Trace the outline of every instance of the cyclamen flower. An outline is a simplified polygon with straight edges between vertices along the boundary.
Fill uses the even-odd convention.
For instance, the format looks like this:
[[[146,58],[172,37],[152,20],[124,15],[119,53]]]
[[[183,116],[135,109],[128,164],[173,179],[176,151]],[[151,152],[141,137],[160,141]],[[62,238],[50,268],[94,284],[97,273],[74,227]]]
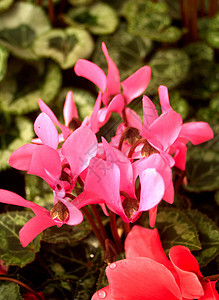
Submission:
[[[95,193],[110,210],[119,215],[120,215],[124,222],[133,222],[137,220],[143,211],[149,210],[156,206],[163,198],[167,201],[171,203],[173,202],[173,192],[172,175],[170,167],[165,162],[159,154],[153,154],[142,162],[132,164],[128,158],[121,152],[109,144],[103,139],[103,148],[105,152],[106,159],[96,158],[91,159],[86,178],[84,188],[86,192]],[[138,176],[140,177],[141,187],[140,197],[138,200],[135,193],[135,182]]]
[[[209,279],[205,279],[201,273],[197,261],[188,248],[181,246],[175,246],[171,248],[169,253],[170,261],[166,256],[163,250],[157,229],[148,229],[138,226],[134,226],[128,235],[125,241],[125,249],[126,259],[117,261],[109,265],[106,269],[106,274],[110,285],[98,291],[93,295],[92,300],[98,300],[102,299],[109,300],[152,300],[172,300],[177,299],[186,300],[190,299],[209,300],[214,300],[219,299],[219,296],[215,288],[215,282],[211,282]]]
[[[106,76],[101,68],[100,68],[95,64],[89,61],[83,59],[79,59],[75,65],[75,73],[79,76],[81,76],[89,80],[95,84],[101,90],[102,94],[102,100],[105,106],[104,108],[100,109],[98,114],[99,122],[103,124],[108,120],[112,112],[117,112],[121,114],[126,105],[128,105],[131,101],[139,96],[144,92],[148,85],[150,80],[151,74],[151,70],[149,66],[145,66],[136,71],[136,72],[126,79],[120,83],[120,78],[119,71],[117,67],[109,55],[105,44],[102,42],[102,49],[107,61],[108,65],[108,73]],[[130,109],[126,108],[127,114]]]
[[[52,216],[50,212],[46,209],[30,201],[24,199],[20,196],[12,192],[5,190],[0,190],[0,202],[3,203],[15,205],[29,208],[35,213],[35,217],[29,220],[22,228],[19,233],[20,240],[23,247],[25,247],[40,233],[47,228],[55,225],[58,227],[62,226],[63,224],[74,225],[81,223],[83,219],[83,215],[79,209],[81,207],[80,205],[78,209],[73,203],[69,202],[67,198],[59,199],[61,200],[56,200],[58,204],[57,213],[61,214],[65,214],[65,218],[62,222],[58,217]]]

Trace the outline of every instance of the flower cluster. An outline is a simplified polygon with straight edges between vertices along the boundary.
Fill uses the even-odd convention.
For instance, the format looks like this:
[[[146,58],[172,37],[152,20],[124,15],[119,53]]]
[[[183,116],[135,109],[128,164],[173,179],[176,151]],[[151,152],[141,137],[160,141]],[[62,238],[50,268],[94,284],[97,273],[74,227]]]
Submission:
[[[172,109],[169,102],[168,89],[164,86],[160,86],[158,91],[162,113],[159,116],[152,101],[145,94],[142,99],[143,113],[143,120],[128,106],[131,101],[141,95],[146,89],[149,83],[151,74],[150,67],[146,66],[141,68],[125,80],[120,83],[119,71],[109,55],[106,46],[102,43],[102,48],[108,64],[108,71],[107,75],[94,63],[84,60],[79,60],[75,66],[76,75],[86,78],[95,84],[100,90],[91,115],[80,122],[72,91],[68,93],[65,101],[63,113],[65,124],[61,124],[48,106],[40,98],[39,105],[41,112],[35,121],[34,128],[37,138],[16,150],[9,159],[9,164],[15,168],[40,177],[47,182],[53,192],[53,203],[50,211],[9,191],[0,190],[0,202],[30,208],[36,215],[24,225],[19,234],[22,245],[26,246],[41,232],[47,228],[55,225],[59,227],[64,224],[76,225],[82,222],[83,218],[82,211],[86,215],[86,205],[95,204],[100,205],[106,215],[110,214],[119,215],[125,223],[134,223],[144,211],[149,211],[150,225],[155,226],[157,206],[163,200],[171,204],[174,200],[174,190],[172,176],[172,166],[185,171],[187,144],[190,140],[194,145],[207,141],[213,137],[213,132],[206,122],[192,122],[184,124],[180,115]],[[147,272],[158,273],[161,286],[157,293],[166,293],[165,299],[184,299],[200,298],[203,294],[203,289],[211,289],[211,285],[202,281],[200,272],[190,253],[182,247],[172,249],[170,254],[171,262],[160,256],[151,257],[152,253],[139,255],[129,255],[129,246],[126,248],[127,259],[117,263],[117,271],[112,271],[113,264],[106,269],[109,280],[110,299],[152,299],[141,295],[145,289],[142,281],[148,281]],[[114,137],[108,143],[103,136],[100,143],[97,139],[96,134],[103,125],[107,123],[112,112],[118,113],[122,120]],[[132,284],[128,283],[128,279],[124,277],[124,291],[120,289],[118,293],[114,287],[116,278],[122,276],[120,270],[134,268],[137,263],[136,277]],[[187,288],[187,279],[180,275],[184,272],[191,273],[191,278],[197,285],[197,293],[192,295]],[[193,262],[195,267],[190,270],[178,260],[178,255],[183,255]],[[130,298],[121,298],[121,293],[125,293],[126,285],[130,285]],[[148,290],[149,294],[155,283],[155,277],[150,275],[152,281]],[[134,297],[134,288],[139,277],[138,292]],[[157,235],[156,231],[147,231],[152,235]],[[153,242],[157,250],[157,243],[155,238]],[[132,238],[130,234],[127,243]]]

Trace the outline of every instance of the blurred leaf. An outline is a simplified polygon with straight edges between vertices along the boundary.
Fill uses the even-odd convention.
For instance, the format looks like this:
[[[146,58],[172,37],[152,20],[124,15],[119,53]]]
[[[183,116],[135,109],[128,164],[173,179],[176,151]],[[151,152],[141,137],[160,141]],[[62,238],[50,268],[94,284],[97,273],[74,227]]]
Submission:
[[[9,53],[5,47],[0,46],[0,81],[2,81],[6,73],[7,66],[7,62]]]
[[[93,0],[69,0],[69,3],[74,6],[79,6],[88,5],[92,3],[93,2],[95,1]]]
[[[39,6],[30,3],[20,2],[16,2],[10,10],[5,12],[6,13],[1,14],[0,31],[0,43],[6,47],[16,56],[20,57],[24,59],[36,59],[38,58],[33,51],[33,42],[35,38],[46,32],[50,30],[51,26],[47,17],[43,9]]]
[[[22,114],[30,112],[38,108],[38,99],[41,98],[47,103],[54,99],[58,92],[61,85],[61,72],[59,68],[55,63],[51,62],[45,64],[42,62],[34,62],[26,64],[16,61],[9,64],[9,69],[5,78],[0,84],[0,104],[3,110],[9,113],[14,114]]]
[[[11,126],[9,130],[5,129],[1,129],[1,138],[0,143],[1,147],[0,152],[0,170],[3,170],[9,167],[8,160],[12,152],[14,151],[21,146],[31,141],[31,139],[33,136],[33,124],[29,120],[22,117],[18,117],[15,119],[15,123]]]
[[[192,43],[185,47],[184,48],[185,51],[189,56],[192,64],[205,60],[212,61],[214,60],[214,53],[213,49],[203,42],[195,42],[197,43]]]
[[[156,3],[152,1],[137,0],[131,0],[126,3],[124,10],[124,14],[127,20],[128,24],[128,28],[131,33],[135,35],[145,36],[153,40],[165,42],[175,42],[180,39],[181,35],[181,31],[178,27],[171,26],[171,19],[167,12],[168,12],[168,6],[163,2]]]
[[[191,222],[187,216],[183,211],[173,208],[166,208],[158,209],[157,217],[156,221],[156,225],[155,225],[159,232],[163,247],[166,252],[168,252],[170,248],[176,245],[182,245],[187,247],[191,250],[200,250],[201,246],[195,225]],[[145,226],[143,227],[148,227],[148,219],[144,214],[140,221],[140,225]]]
[[[13,1],[14,0],[1,0],[0,3],[0,11],[1,13],[5,11],[12,5]]]
[[[46,57],[54,59],[61,67],[63,69],[67,69],[73,66],[79,58],[88,58],[91,54],[93,50],[94,44],[93,40],[89,33],[85,30],[71,27],[64,29],[53,29],[36,39],[34,43],[34,50],[36,54],[40,57]]]
[[[57,226],[55,226],[48,228],[43,232],[43,236],[42,237],[43,241],[50,243],[70,243],[72,244],[77,242],[87,237],[91,232],[92,231],[90,226],[88,222],[84,220],[81,224],[74,226],[63,225],[61,228],[57,228]]]
[[[92,33],[96,35],[100,35],[109,34],[113,33],[116,29],[118,25],[119,21],[118,16],[115,10],[111,7],[104,3],[98,2],[90,6],[85,7],[73,8],[68,11],[67,15],[64,19],[68,25],[78,26],[82,28],[86,28]]]
[[[23,248],[20,242],[19,236],[19,232],[23,225],[29,221],[34,215],[33,213],[25,211],[11,211],[6,213],[0,214],[0,245],[1,243],[0,251],[0,256],[3,261],[10,265],[17,265],[22,267],[34,260],[36,251],[37,253],[40,249],[40,236],[37,236],[27,247]]]
[[[11,282],[4,281],[0,281],[0,300],[22,300],[23,298],[20,293],[20,288],[18,284]]]
[[[219,49],[219,14],[217,14],[217,15],[210,19],[209,21],[209,25],[208,29],[209,29],[206,36],[206,39],[210,46],[214,48]]]
[[[218,153],[212,150],[208,149],[204,149],[197,147],[198,148],[193,148],[188,152],[187,165],[186,164],[187,173],[188,185],[185,186],[186,189],[193,192],[212,191],[217,190],[219,185],[219,158]]]
[[[103,41],[105,42],[109,52],[110,56],[113,60],[117,66],[120,72],[121,80],[123,80],[129,76],[138,69],[143,66],[143,62],[145,57],[151,52],[153,46],[153,42],[149,39],[145,37],[134,36],[127,31],[127,26],[123,23],[115,33],[114,35],[109,36],[105,36],[98,39],[98,47],[96,47],[93,58],[93,61],[99,66],[107,73],[108,66],[104,55],[100,46]]]
[[[201,267],[206,265],[212,260],[219,254],[219,229],[211,219],[210,219],[205,215],[201,213],[197,210],[191,210],[186,212],[189,217],[191,220],[195,225],[198,231],[200,241],[202,246],[202,250],[195,252],[197,251],[194,252],[195,256],[199,263]]]
[[[161,50],[155,53],[155,54],[149,62],[149,66],[151,66],[152,74],[151,80],[147,89],[147,93],[157,93],[157,88],[158,90],[159,85],[166,85],[170,90],[178,85],[187,77],[189,69],[190,63],[189,59],[187,55],[183,50],[173,49]]]
[[[202,107],[198,110],[197,115],[199,119],[203,121],[210,122],[211,124],[215,124],[215,125],[219,123],[219,94],[217,94],[210,100],[209,107]]]

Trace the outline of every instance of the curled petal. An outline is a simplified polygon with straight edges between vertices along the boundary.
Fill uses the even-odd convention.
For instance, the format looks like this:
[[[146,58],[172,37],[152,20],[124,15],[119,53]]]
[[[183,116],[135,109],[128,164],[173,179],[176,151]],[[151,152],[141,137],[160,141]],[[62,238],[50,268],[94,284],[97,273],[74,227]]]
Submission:
[[[148,85],[150,81],[151,75],[151,68],[148,66],[144,66],[138,70],[133,74],[122,82],[121,84],[123,89],[123,96],[124,94],[126,104],[128,104],[134,99],[141,95],[144,92]]]
[[[183,125],[179,135],[181,137],[183,137],[189,140],[195,145],[205,142],[213,138],[214,135],[212,130],[208,124],[209,123],[203,122],[190,122]]]
[[[172,263],[179,277],[181,290],[182,292],[182,296],[189,299],[198,299],[205,294],[201,283],[198,277],[198,276],[202,277],[197,260],[195,258],[191,253],[189,249],[183,246],[175,246],[170,249],[169,256]]]
[[[53,112],[52,111],[40,98],[38,101],[39,106],[41,111],[45,113],[50,118],[54,124],[60,127],[60,123]]]
[[[74,69],[77,76],[81,76],[89,80],[95,84],[103,93],[106,87],[106,76],[102,69],[95,64],[87,60],[83,59],[79,59],[76,63]]]
[[[169,99],[168,90],[166,86],[162,86],[161,84],[158,89],[160,102],[161,106],[162,112],[163,113],[167,112],[168,110],[172,110],[171,105],[170,107]]]
[[[81,127],[75,130],[68,138],[64,143],[62,147],[62,154],[67,158],[68,162],[70,165],[73,176],[76,177],[84,170],[87,168],[92,157],[96,156],[97,150],[97,140],[95,134],[92,132],[93,131],[86,126],[85,127]]]
[[[142,103],[143,101],[143,125],[144,123],[142,130],[142,134],[144,134],[144,130],[146,129],[147,130],[148,128],[158,117],[157,111],[155,106],[152,101],[148,97],[144,95],[143,98]]]
[[[51,147],[52,148],[57,149],[59,141],[58,131],[50,118],[46,113],[41,113],[37,118],[34,124],[34,130],[36,134],[41,140],[43,144]]]
[[[115,95],[120,93],[120,78],[119,71],[117,67],[109,55],[106,47],[105,43],[102,43],[102,49],[107,61],[108,65],[108,72],[106,80],[107,82],[106,86],[107,90],[106,92],[108,96],[110,96]]]
[[[77,108],[74,101],[73,92],[71,91],[70,90],[67,94],[65,101],[65,103],[63,109],[63,113],[66,127],[67,127],[73,118],[78,118],[78,115]]]
[[[9,164],[10,166],[19,170],[27,171],[28,170],[32,159],[32,155],[34,151],[38,146],[38,145],[31,144],[28,144],[24,145],[19,148],[12,153],[9,159]]]
[[[126,258],[145,257],[149,258],[167,267],[168,269],[172,269],[172,265],[171,263],[164,252],[159,235],[158,231],[155,227],[155,229],[151,229],[145,228],[141,226],[135,225],[131,230],[127,236],[126,240],[125,241],[125,250]]]
[[[113,300],[140,300],[160,300],[162,294],[162,299],[174,300],[178,299],[182,299],[180,290],[171,272],[163,265],[151,259],[143,257],[139,257],[134,259],[126,259],[118,261],[110,265],[106,268],[106,272],[108,279],[111,296]]]

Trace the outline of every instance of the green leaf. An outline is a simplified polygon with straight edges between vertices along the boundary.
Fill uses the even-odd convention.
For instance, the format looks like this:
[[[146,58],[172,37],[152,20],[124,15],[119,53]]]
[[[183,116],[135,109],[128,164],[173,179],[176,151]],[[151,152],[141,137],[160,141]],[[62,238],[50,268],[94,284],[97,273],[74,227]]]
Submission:
[[[0,283],[0,300],[22,300],[23,298],[20,293],[20,288],[18,284],[12,282],[2,281]]]
[[[195,225],[191,222],[187,216],[183,211],[173,208],[166,208],[158,209],[157,217],[156,221],[156,225],[155,225],[159,232],[162,243],[163,248],[167,253],[170,248],[176,245],[182,245],[187,247],[191,250],[200,250],[201,246]],[[148,227],[148,220],[144,214],[140,221],[140,225],[145,226],[143,227]]]
[[[20,62],[16,62],[9,65],[9,69],[7,74],[4,80],[0,84],[0,104],[3,110],[11,114],[22,114],[30,112],[38,108],[38,99],[41,98],[47,103],[54,99],[58,92],[61,85],[61,71],[57,65],[51,61],[46,64],[42,62],[35,63],[37,62],[28,63],[24,64]]]
[[[185,186],[186,189],[193,192],[212,191],[217,190],[219,185],[219,157],[217,152],[212,150],[198,147],[197,148],[193,148],[188,152],[187,163],[186,170],[187,168],[187,175],[188,185]]]
[[[217,15],[210,19],[209,26],[209,30],[206,36],[206,39],[210,46],[214,48],[219,49],[219,14],[217,14]]]
[[[16,2],[10,10],[5,12],[6,13],[1,14],[0,31],[0,43],[3,45],[16,56],[20,57],[24,59],[36,59],[38,58],[33,51],[32,45],[35,38],[46,32],[50,30],[51,26],[47,17],[43,9],[40,7],[30,3],[20,2]]]
[[[91,232],[92,231],[90,226],[88,222],[84,221],[81,224],[74,226],[63,225],[61,228],[57,228],[57,226],[55,226],[48,228],[43,232],[43,236],[42,237],[43,241],[50,243],[70,243],[72,244],[77,242],[87,237]]]
[[[171,19],[168,13],[168,6],[164,2],[154,3],[153,1],[135,0],[129,0],[125,6],[124,11],[125,16],[128,22],[128,28],[131,33],[135,35],[145,36],[153,40],[165,42],[175,42],[180,39],[181,35],[181,31],[177,27],[171,26]]]
[[[9,167],[8,160],[12,152],[16,150],[16,149],[29,142],[30,142],[33,137],[33,124],[27,119],[22,117],[18,117],[15,119],[15,123],[11,126],[9,130],[6,128],[2,129],[1,135],[0,146],[1,144],[0,155],[0,170],[3,170]]]
[[[93,57],[93,61],[99,66],[107,73],[108,66],[104,55],[100,46],[103,41],[105,42],[108,49],[111,57],[119,69],[120,73],[121,80],[123,80],[129,76],[133,73],[138,69],[143,66],[143,62],[145,57],[152,51],[153,46],[153,42],[149,39],[145,37],[134,36],[127,31],[127,26],[123,23],[119,28],[114,35],[106,36],[99,38],[97,43],[99,46],[95,50]]]
[[[159,85],[165,85],[170,89],[175,87],[178,85],[187,77],[189,69],[190,63],[189,59],[187,55],[183,50],[173,49],[161,50],[156,53],[149,62],[149,66],[151,66],[152,74],[151,80],[147,89],[147,93],[157,93],[157,88],[158,90]]]
[[[12,5],[13,1],[14,0],[1,0],[0,3],[0,11],[1,13],[5,11]]]
[[[93,50],[94,44],[92,38],[89,33],[85,30],[71,27],[64,29],[54,29],[39,37],[34,43],[34,50],[36,54],[40,57],[48,57],[53,59],[60,65],[62,69],[67,69],[73,66],[79,58],[88,58],[91,54]]]
[[[196,43],[192,43],[185,47],[184,48],[185,52],[188,54],[192,64],[205,60],[212,61],[214,60],[214,53],[213,49],[203,42],[198,42]]]
[[[118,25],[119,21],[118,16],[116,12],[113,8],[108,5],[104,3],[98,2],[88,7],[84,7],[74,8],[70,9],[67,14],[67,18],[65,18],[66,22],[74,26],[78,26],[82,28],[86,28],[92,33],[96,35],[100,35],[109,34],[113,33],[116,29]]]
[[[7,62],[9,53],[5,47],[0,46],[0,81],[2,81],[6,73],[7,66]]]
[[[19,236],[19,232],[23,225],[29,221],[34,215],[33,213],[25,211],[11,211],[6,213],[0,214],[0,256],[3,261],[10,265],[17,265],[22,267],[34,260],[36,251],[37,253],[40,249],[40,236],[36,237],[27,247],[23,248],[20,242]]]
[[[197,210],[191,210],[186,212],[189,217],[195,225],[198,231],[200,241],[202,246],[202,250],[194,252],[195,256],[198,261],[200,266],[202,267],[206,265],[212,260],[219,254],[219,229],[211,219],[210,219],[205,215],[201,213]]]

